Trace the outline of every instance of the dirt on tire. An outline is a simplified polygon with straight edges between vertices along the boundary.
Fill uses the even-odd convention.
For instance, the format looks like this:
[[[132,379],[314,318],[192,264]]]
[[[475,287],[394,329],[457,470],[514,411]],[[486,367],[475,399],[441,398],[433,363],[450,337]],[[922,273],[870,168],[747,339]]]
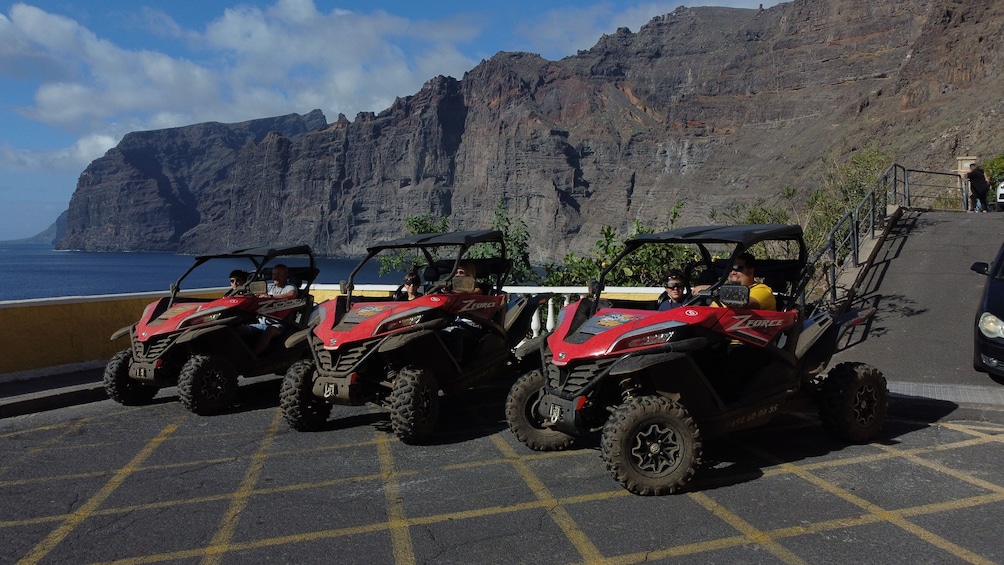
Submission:
[[[313,361],[302,360],[293,364],[284,376],[280,391],[280,405],[284,418],[291,427],[299,431],[315,431],[323,427],[332,409],[332,405],[312,394],[312,379],[315,369]]]
[[[525,445],[536,451],[559,451],[567,448],[575,441],[573,436],[544,426],[537,412],[540,391],[544,388],[544,377],[540,370],[536,370],[525,374],[515,381],[506,399],[505,408],[506,419],[512,433]]]
[[[601,441],[601,454],[608,470],[626,490],[639,495],[663,495],[675,492],[690,481],[700,464],[702,447],[700,433],[693,419],[681,404],[660,396],[640,396],[632,399],[617,407],[604,425]]]
[[[132,349],[125,349],[115,354],[106,366],[103,376],[103,384],[107,395],[113,400],[127,406],[143,405],[149,403],[157,393],[158,388],[144,384],[131,378],[129,374],[129,369],[133,356]]]
[[[178,382],[178,393],[183,406],[198,415],[209,415],[217,413],[229,407],[237,396],[238,377],[230,361],[222,356],[196,354],[190,357],[183,367]]]
[[[394,433],[405,444],[421,444],[433,434],[438,418],[439,406],[438,387],[435,378],[429,370],[412,367],[405,367],[399,373],[389,400],[391,412],[391,422]]]
[[[862,443],[873,439],[881,430],[886,420],[888,407],[888,391],[886,379],[876,368],[861,362],[845,362],[837,365],[827,373],[822,382],[819,400],[819,416],[825,430],[835,438],[855,443]]]

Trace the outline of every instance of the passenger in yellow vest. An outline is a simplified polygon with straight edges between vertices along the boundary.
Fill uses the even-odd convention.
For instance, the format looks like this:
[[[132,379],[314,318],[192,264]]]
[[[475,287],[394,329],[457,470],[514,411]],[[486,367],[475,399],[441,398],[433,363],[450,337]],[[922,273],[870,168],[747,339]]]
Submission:
[[[737,257],[729,272],[729,283],[734,284],[739,284],[750,287],[750,299],[745,308],[768,310],[776,310],[776,301],[771,288],[765,284],[754,281],[756,259],[751,253],[744,253]]]

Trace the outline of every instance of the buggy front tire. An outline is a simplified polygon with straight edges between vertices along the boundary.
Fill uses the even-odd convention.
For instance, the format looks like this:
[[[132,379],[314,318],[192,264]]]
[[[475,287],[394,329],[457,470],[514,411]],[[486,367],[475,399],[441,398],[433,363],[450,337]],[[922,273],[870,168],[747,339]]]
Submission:
[[[438,385],[433,374],[428,370],[410,366],[404,368],[399,372],[389,399],[392,429],[397,437],[405,444],[421,444],[433,434],[438,418],[439,408]]]
[[[115,354],[106,366],[103,376],[103,384],[107,395],[113,400],[127,406],[143,405],[149,403],[157,393],[158,387],[147,385],[134,379],[129,376],[129,369],[133,359],[132,349],[125,349]]]
[[[845,362],[837,365],[826,375],[822,382],[819,400],[819,415],[824,429],[831,435],[840,440],[856,443],[861,443],[869,441],[879,434],[886,420],[888,409],[888,391],[886,379],[877,369],[867,364],[856,362]]]
[[[309,360],[301,360],[291,365],[284,376],[280,392],[280,404],[284,418],[291,427],[299,431],[316,431],[324,425],[332,409],[332,405],[326,401],[314,395],[312,389],[315,370],[314,362]]]
[[[224,357],[213,355],[204,355],[199,354],[191,356],[182,368],[178,381],[178,391],[181,402],[185,408],[198,415],[208,415],[220,412],[231,406],[237,396],[238,377],[232,363]]]
[[[601,441],[601,454],[608,470],[625,489],[637,495],[663,495],[675,492],[690,481],[700,464],[702,447],[699,429],[685,408],[677,402],[660,396],[640,396],[627,401],[613,411],[603,429]]]
[[[506,419],[512,433],[526,446],[536,451],[555,451],[564,450],[574,442],[573,436],[544,426],[538,411],[541,393],[544,387],[544,377],[538,369],[522,375],[513,385],[506,399],[505,408]]]

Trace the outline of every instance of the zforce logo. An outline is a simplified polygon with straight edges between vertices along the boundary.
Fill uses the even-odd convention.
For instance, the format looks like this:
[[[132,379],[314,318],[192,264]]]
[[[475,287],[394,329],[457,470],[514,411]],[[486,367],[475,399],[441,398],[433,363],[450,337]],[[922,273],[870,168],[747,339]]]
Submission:
[[[463,305],[458,312],[465,312],[474,310],[493,309],[499,305],[495,302],[481,302],[471,299],[462,301]]]
[[[763,329],[775,327],[779,327],[783,325],[783,320],[759,319],[751,319],[752,315],[734,315],[735,322],[726,328],[726,332],[730,332],[748,329]]]

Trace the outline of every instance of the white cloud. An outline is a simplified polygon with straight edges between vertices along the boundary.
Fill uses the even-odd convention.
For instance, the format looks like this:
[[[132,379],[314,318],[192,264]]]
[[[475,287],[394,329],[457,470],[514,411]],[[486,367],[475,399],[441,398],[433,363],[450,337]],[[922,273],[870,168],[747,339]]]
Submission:
[[[101,134],[93,134],[82,137],[68,147],[51,150],[28,150],[15,148],[7,142],[0,143],[0,169],[16,171],[43,171],[51,173],[65,173],[78,174],[95,159],[100,157],[109,149],[117,144],[119,137]]]
[[[438,74],[461,75],[476,63],[460,53],[456,43],[469,40],[478,34],[469,21],[460,18],[418,23],[379,11],[364,14],[340,10],[319,14],[312,0],[280,0],[266,8],[240,7],[227,9],[203,30],[186,30],[165,13],[144,9],[137,15],[145,27],[156,26],[164,36],[184,38],[179,47],[186,56],[123,48],[104,39],[73,20],[22,3],[11,6],[9,18],[0,14],[0,74],[12,80],[27,75],[36,83],[32,103],[19,109],[20,115],[36,123],[81,136],[73,146],[54,150],[13,149],[8,142],[0,148],[0,167],[22,170],[81,170],[130,131],[173,127],[206,121],[232,122],[321,108],[331,120],[341,112],[352,118],[359,111],[380,111],[397,97],[415,93],[427,79]]]

